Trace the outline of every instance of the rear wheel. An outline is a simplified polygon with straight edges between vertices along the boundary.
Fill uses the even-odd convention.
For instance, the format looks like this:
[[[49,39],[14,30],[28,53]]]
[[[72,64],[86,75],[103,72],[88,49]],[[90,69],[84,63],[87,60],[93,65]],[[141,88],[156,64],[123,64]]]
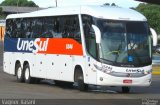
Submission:
[[[122,87],[122,92],[125,93],[129,93],[130,91],[130,87]]]
[[[26,83],[33,83],[34,80],[35,79],[30,76],[30,69],[29,64],[26,64],[24,67],[24,78]]]
[[[24,82],[24,71],[22,69],[20,64],[19,63],[15,65],[17,66],[15,67],[17,80],[19,82]]]
[[[84,78],[82,70],[79,68],[76,70],[75,77],[75,81],[78,86],[78,89],[81,91],[87,91],[88,89],[88,85],[84,83]]]

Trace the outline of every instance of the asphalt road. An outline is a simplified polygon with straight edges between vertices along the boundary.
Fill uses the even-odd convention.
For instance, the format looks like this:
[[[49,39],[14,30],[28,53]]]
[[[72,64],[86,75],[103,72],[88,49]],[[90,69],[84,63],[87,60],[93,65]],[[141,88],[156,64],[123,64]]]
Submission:
[[[55,99],[160,99],[160,75],[153,75],[153,79],[152,84],[150,87],[135,87],[131,88],[131,92],[128,94],[121,93],[121,88],[119,87],[104,87],[94,86],[90,86],[90,90],[87,92],[83,92],[76,90],[78,89],[61,86],[56,86],[54,83],[54,81],[48,80],[42,81],[41,83],[37,84],[33,84],[19,83],[16,81],[16,77],[9,75],[3,72],[2,62],[3,60],[3,45],[4,44],[0,43],[0,99],[17,99],[21,98],[22,99]],[[156,105],[160,105],[160,101],[159,104]]]

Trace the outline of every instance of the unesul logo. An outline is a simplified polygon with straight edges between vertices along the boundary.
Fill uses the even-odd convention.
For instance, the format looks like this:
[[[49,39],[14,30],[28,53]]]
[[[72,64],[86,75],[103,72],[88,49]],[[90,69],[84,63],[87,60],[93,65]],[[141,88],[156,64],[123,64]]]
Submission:
[[[126,72],[129,73],[144,73],[144,69],[126,69]]]
[[[36,53],[39,51],[47,51],[48,44],[49,40],[49,38],[45,38],[47,39],[42,41],[40,38],[38,38],[34,40],[29,40],[31,41],[19,38],[18,39],[17,46],[17,50],[20,51],[27,51],[31,52]]]

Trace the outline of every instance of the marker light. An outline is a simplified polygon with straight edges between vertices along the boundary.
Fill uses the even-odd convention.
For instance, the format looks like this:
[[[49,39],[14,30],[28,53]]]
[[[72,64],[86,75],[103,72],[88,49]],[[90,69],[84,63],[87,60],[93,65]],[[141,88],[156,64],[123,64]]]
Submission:
[[[151,74],[152,73],[152,69],[146,71],[144,71],[144,74]]]

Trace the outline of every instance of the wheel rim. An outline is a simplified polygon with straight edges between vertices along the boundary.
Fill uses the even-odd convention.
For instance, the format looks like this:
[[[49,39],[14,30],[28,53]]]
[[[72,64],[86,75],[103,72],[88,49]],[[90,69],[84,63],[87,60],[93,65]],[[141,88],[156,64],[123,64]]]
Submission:
[[[28,80],[29,78],[29,70],[30,69],[26,68],[25,73],[25,79]]]
[[[83,80],[83,76],[81,75],[79,75],[78,78],[78,80]]]
[[[22,72],[22,70],[19,66],[17,73],[18,78],[21,78]]]

